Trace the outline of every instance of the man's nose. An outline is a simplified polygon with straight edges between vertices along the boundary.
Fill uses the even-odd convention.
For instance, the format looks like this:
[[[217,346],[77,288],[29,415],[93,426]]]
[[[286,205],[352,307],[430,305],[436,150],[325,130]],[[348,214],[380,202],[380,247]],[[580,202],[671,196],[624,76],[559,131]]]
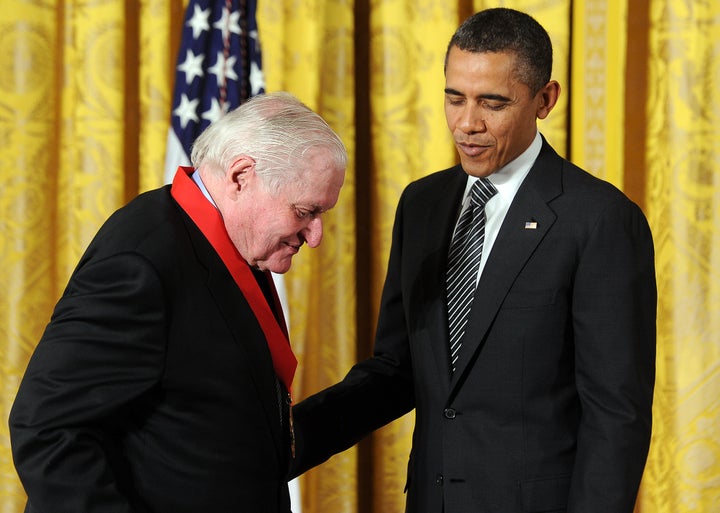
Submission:
[[[320,216],[315,216],[309,223],[302,233],[308,246],[311,248],[315,248],[320,244],[322,237],[323,233],[323,229],[322,220]]]
[[[485,120],[481,110],[476,106],[469,103],[465,108],[462,113],[459,120],[458,126],[463,132],[468,133],[482,132],[486,130]]]

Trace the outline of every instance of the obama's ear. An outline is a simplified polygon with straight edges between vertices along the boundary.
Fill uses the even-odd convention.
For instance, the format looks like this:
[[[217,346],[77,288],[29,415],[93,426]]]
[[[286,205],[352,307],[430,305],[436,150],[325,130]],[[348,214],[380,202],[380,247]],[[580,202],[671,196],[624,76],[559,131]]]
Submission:
[[[539,101],[537,107],[536,115],[538,119],[545,119],[549,114],[556,104],[560,94],[560,86],[558,82],[554,80],[550,80],[537,94]]]

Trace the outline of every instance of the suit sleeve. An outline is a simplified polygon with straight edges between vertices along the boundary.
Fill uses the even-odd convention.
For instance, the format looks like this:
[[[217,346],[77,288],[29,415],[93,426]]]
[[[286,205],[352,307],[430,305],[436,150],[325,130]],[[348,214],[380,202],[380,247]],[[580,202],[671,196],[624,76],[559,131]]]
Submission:
[[[295,420],[297,443],[297,456],[294,461],[291,476],[295,476],[323,462],[333,455],[350,447],[373,431],[400,417],[415,407],[409,345],[404,312],[401,278],[402,232],[402,198],[396,216],[387,274],[383,290],[373,356],[355,365],[341,382],[304,400],[293,408]]]
[[[571,484],[568,512],[632,512],[650,444],[653,393],[655,372],[656,310],[657,301],[652,238],[646,219],[638,207],[628,201],[621,201],[606,209],[595,226],[581,255],[575,278],[572,307],[575,348],[576,379],[582,414],[578,436],[577,456]]]
[[[80,264],[58,304],[51,320],[29,363],[10,415],[10,427],[13,456],[18,473],[28,495],[30,510],[40,512],[144,512],[123,472],[123,464],[117,440],[129,421],[128,415],[133,400],[157,384],[162,370],[165,344],[164,303],[160,281],[153,267],[139,255],[123,254],[97,261],[92,259]]]

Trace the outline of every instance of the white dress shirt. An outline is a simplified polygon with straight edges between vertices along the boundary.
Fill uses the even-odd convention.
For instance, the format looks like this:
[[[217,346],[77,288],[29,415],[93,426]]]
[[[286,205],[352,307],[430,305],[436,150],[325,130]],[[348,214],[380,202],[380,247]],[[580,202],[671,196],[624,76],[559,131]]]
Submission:
[[[542,146],[542,139],[538,131],[534,140],[523,153],[500,169],[491,174],[488,178],[497,189],[497,194],[490,199],[485,206],[486,223],[485,228],[485,236],[477,280],[479,279],[509,208],[518,190],[538,156]],[[470,189],[478,178],[473,176],[468,177],[460,215],[470,206]]]

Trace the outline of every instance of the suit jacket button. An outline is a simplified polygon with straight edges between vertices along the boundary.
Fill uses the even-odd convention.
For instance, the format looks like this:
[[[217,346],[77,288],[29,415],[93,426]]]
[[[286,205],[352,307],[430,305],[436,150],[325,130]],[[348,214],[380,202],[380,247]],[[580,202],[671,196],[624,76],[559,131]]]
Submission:
[[[456,416],[456,410],[452,408],[448,408],[444,410],[444,414],[445,418],[450,419],[454,419]]]
[[[443,476],[442,474],[438,474],[436,477],[435,484],[439,486],[442,486],[443,482]]]

